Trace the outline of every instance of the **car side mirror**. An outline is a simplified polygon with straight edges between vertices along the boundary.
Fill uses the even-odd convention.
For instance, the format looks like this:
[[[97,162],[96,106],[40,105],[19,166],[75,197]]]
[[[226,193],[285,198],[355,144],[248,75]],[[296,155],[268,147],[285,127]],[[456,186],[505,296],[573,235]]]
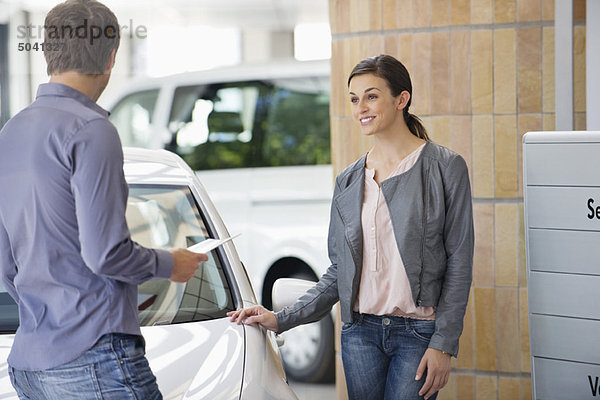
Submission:
[[[273,311],[277,312],[281,310],[285,307],[293,304],[308,290],[316,284],[315,282],[301,279],[291,278],[280,278],[275,281],[272,290],[272,297]]]

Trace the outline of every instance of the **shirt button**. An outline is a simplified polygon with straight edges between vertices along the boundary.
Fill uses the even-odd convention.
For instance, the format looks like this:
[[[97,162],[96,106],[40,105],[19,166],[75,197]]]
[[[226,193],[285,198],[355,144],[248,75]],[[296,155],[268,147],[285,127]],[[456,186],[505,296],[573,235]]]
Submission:
[[[387,326],[389,325],[391,321],[390,320],[389,318],[384,318],[383,320],[383,324]]]

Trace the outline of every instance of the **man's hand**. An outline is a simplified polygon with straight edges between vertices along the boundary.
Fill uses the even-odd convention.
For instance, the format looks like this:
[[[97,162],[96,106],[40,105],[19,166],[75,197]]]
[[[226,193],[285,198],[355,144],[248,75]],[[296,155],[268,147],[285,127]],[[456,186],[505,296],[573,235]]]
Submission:
[[[425,372],[426,369],[427,375],[423,388],[419,391],[419,395],[427,399],[440,390],[447,384],[451,367],[451,355],[436,349],[428,348],[425,353],[418,367],[415,380],[420,380]]]
[[[269,330],[276,332],[278,331],[278,323],[274,313],[261,306],[255,306],[227,313],[231,318],[231,322],[237,322],[238,325],[242,323],[249,325],[250,324],[257,323]]]
[[[174,265],[172,274],[169,279],[174,282],[187,282],[193,277],[195,272],[199,267],[199,263],[203,262],[208,260],[208,256],[205,254],[194,253],[186,249],[181,248],[179,249],[175,249],[169,250],[174,260]]]

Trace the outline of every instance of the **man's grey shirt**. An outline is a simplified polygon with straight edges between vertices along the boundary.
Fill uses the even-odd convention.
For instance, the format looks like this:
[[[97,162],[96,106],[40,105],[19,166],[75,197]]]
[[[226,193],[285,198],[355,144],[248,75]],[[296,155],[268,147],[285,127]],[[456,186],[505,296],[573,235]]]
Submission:
[[[168,251],[146,249],[131,240],[125,218],[128,190],[123,171],[123,153],[117,131],[107,118],[108,113],[87,96],[71,87],[56,83],[47,83],[39,87],[36,100],[7,123],[0,133],[0,276],[8,292],[18,304],[20,323],[8,361],[12,367],[25,370],[40,370],[54,367],[73,360],[90,348],[105,333],[140,334],[137,312],[137,285],[154,278],[167,278],[172,274],[173,260]]]

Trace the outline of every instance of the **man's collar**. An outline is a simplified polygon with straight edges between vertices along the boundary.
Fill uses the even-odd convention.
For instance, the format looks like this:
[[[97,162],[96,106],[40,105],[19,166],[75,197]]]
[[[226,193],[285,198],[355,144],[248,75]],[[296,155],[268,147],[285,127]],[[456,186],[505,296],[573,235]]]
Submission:
[[[109,116],[109,112],[105,110],[83,93],[65,84],[53,82],[50,82],[39,85],[36,98],[47,96],[67,97],[76,100],[85,106],[107,117]]]

